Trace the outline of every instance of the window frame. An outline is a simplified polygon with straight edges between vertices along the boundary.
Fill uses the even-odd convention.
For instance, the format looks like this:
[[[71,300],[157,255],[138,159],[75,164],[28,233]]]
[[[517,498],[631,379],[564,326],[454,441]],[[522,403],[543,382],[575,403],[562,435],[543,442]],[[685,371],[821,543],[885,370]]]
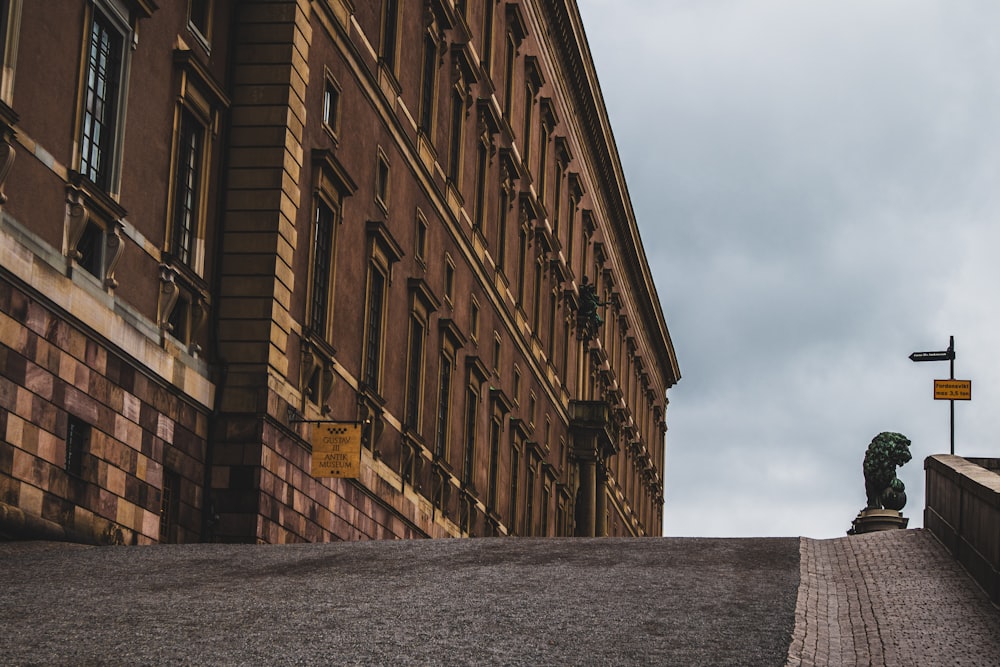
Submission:
[[[392,283],[392,266],[402,258],[403,250],[391,235],[384,222],[374,220],[367,223],[366,232],[368,243],[368,258],[365,285],[365,294],[362,325],[363,339],[360,373],[361,383],[370,391],[380,396],[384,378],[384,362],[386,338],[386,325],[389,308],[389,293]]]
[[[374,190],[374,200],[384,213],[388,212],[389,204],[391,193],[391,169],[388,157],[382,148],[378,147],[376,156]]]
[[[376,261],[369,261],[366,282],[363,335],[362,383],[376,393],[381,393],[385,336],[386,306],[389,283],[388,271]]]
[[[382,4],[379,49],[379,63],[394,76],[398,73],[398,63],[400,48],[399,40],[400,18],[400,5],[399,0],[383,0]]]
[[[21,30],[20,30],[22,7],[22,0],[9,0],[0,6],[3,10],[1,29],[3,42],[0,57],[2,61],[2,73],[0,73],[0,100],[9,106],[13,105],[13,93],[17,59]]]
[[[192,34],[201,44],[206,51],[210,53],[214,24],[214,0],[189,0],[187,12],[187,25],[189,30]],[[205,23],[204,27],[199,26],[192,14],[195,2],[203,2],[204,10],[204,19]]]
[[[341,109],[342,87],[329,69],[324,68],[324,84],[321,101],[321,111],[322,125],[325,131],[335,143],[339,142],[339,138],[341,119]]]
[[[466,388],[465,403],[465,410],[463,420],[463,448],[462,481],[465,486],[474,488],[474,481],[477,457],[478,420],[479,416],[480,389],[474,380],[471,379]]]
[[[450,408],[452,391],[454,384],[455,362],[454,354],[443,348],[439,358],[438,376],[437,409],[435,415],[435,456],[440,459],[447,460],[450,452],[450,421],[451,415]]]
[[[124,8],[112,0],[95,0],[87,5],[87,19],[84,24],[82,43],[80,78],[78,93],[75,153],[73,162],[79,173],[99,190],[116,197],[119,192],[122,168],[122,157],[131,60],[131,49],[134,33]],[[110,107],[109,118],[88,122],[88,93],[91,77],[99,76],[93,70],[93,41],[95,28],[102,20],[106,29],[115,33],[119,41],[116,45],[117,61],[112,69],[116,78],[111,103],[102,105],[106,109]],[[104,133],[107,143],[103,146],[98,146],[100,165],[94,165],[93,143],[94,123],[101,123],[111,131]]]
[[[65,442],[64,470],[69,474],[75,477],[84,477],[83,456],[89,452],[92,439],[92,425],[86,421],[70,413],[67,417],[67,428]]]
[[[409,329],[407,335],[407,355],[405,384],[403,424],[409,429],[417,433],[421,433],[422,419],[423,387],[423,374],[427,332],[426,322],[415,313],[411,313],[409,320]]]
[[[326,342],[332,342],[333,307],[337,274],[337,248],[338,230],[342,220],[342,214],[339,201],[333,202],[320,191],[314,194],[314,200],[310,240],[306,323],[309,331]],[[325,265],[320,256],[321,251],[325,256],[326,275],[320,275],[318,270]],[[323,310],[321,321],[316,310],[321,301]],[[323,212],[329,212],[329,217],[324,221]],[[324,232],[324,239],[320,238],[320,233]],[[316,295],[321,288],[322,294]]]
[[[420,88],[418,100],[418,127],[432,143],[436,124],[438,93],[438,71],[440,67],[439,43],[429,28],[425,35],[422,54]]]
[[[418,278],[412,278],[408,280],[410,296],[410,306],[409,329],[407,333],[407,350],[404,392],[403,424],[407,432],[417,435],[423,441],[425,401],[427,381],[426,377],[428,341],[430,333],[430,316],[440,307],[440,303],[424,281]],[[418,332],[420,338],[414,338]]]

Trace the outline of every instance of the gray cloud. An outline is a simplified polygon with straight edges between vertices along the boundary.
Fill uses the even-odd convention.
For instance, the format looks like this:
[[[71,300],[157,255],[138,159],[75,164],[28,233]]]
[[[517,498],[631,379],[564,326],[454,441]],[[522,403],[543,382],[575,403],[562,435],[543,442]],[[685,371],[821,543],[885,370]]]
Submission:
[[[956,404],[958,454],[996,456],[999,419],[990,408],[1000,397],[994,336],[1000,317],[993,292],[1000,279],[996,250],[1000,242],[1000,38],[995,34],[1000,4],[986,1],[867,0],[579,0],[647,252],[685,378],[671,393],[668,440],[666,530],[668,534],[832,536],[842,534],[864,500],[860,463],[869,440],[881,430],[899,430],[913,439],[914,460],[900,471],[911,499],[905,512],[919,526],[923,499],[923,457],[948,450],[948,403],[932,401],[931,380],[948,374],[948,364],[912,364],[906,356],[914,350],[943,349],[952,334],[958,343],[957,376],[973,379],[973,402]]]

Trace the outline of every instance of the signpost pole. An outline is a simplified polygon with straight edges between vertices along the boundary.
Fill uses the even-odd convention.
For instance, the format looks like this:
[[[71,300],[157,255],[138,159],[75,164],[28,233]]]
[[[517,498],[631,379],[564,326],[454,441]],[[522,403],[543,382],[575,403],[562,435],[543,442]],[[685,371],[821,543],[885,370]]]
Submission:
[[[955,399],[949,400],[950,406],[950,451],[951,455],[955,455]],[[954,343],[954,336],[950,336],[949,340],[950,374],[950,379],[955,380],[954,369],[955,358]]]
[[[955,452],[955,423],[954,400],[971,400],[971,380],[956,380],[954,372],[955,350],[954,336],[950,336],[948,350],[940,351],[924,351],[912,353],[909,357],[913,362],[943,361],[947,359],[950,363],[949,380],[934,380],[934,400],[949,400],[950,406],[950,451],[953,456]]]

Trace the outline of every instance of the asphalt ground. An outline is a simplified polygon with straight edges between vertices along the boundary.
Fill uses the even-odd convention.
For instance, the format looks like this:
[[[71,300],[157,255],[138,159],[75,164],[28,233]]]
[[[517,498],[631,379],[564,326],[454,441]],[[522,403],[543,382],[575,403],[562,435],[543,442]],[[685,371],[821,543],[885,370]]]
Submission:
[[[272,546],[214,545],[91,547],[51,543],[0,543],[0,660],[3,664],[370,665],[784,665],[795,626],[800,573],[799,538],[735,539],[659,538],[635,539],[517,539],[508,538]]]

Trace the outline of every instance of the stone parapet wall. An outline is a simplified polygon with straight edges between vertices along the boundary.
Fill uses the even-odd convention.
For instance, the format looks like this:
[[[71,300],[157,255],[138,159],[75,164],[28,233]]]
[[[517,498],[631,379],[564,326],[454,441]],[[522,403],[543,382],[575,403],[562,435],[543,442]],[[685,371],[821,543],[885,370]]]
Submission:
[[[1000,603],[1000,474],[994,471],[1000,469],[1000,459],[966,459],[952,455],[935,455],[925,459],[926,483],[926,505],[924,515],[924,526],[932,532],[961,563],[986,591],[994,603]]]

